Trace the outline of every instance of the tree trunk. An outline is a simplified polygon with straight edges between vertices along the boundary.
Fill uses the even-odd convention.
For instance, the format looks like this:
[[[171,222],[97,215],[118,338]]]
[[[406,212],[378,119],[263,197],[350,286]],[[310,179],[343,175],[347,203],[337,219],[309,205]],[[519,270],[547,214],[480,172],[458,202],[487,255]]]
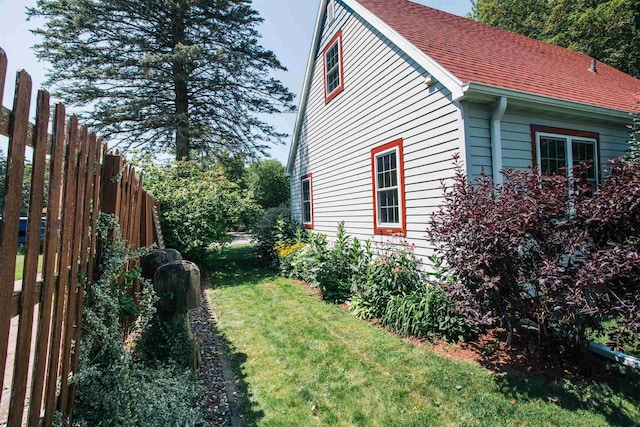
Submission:
[[[189,160],[191,151],[189,121],[188,77],[187,65],[181,55],[177,55],[174,59],[173,68],[173,76],[175,96],[175,122],[176,136],[175,144],[176,160]],[[185,34],[185,9],[190,7],[183,2],[176,2],[174,7],[172,35],[174,52],[177,45],[187,45]]]
[[[190,144],[189,117],[188,106],[189,108],[188,98],[186,77],[184,74],[175,76],[176,108],[176,160],[189,160],[191,147]]]

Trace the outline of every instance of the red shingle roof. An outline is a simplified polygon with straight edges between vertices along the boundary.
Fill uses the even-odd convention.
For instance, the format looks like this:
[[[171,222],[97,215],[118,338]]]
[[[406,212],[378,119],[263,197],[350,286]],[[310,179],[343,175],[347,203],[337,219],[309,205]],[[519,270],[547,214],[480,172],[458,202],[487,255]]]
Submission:
[[[356,0],[410,42],[443,66],[464,83],[475,82],[537,95],[541,95],[603,107],[628,111],[637,110],[640,97],[640,80],[598,61],[596,73],[589,71],[592,59],[587,55],[544,43],[519,35],[405,0]]]

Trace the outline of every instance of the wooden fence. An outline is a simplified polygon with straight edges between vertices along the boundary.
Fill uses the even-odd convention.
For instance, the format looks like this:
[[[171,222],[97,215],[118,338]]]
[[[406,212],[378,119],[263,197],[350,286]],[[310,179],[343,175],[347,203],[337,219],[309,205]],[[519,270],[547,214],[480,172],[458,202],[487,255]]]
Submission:
[[[149,246],[160,239],[153,220],[153,209],[158,203],[142,189],[141,180],[118,154],[107,154],[106,146],[74,116],[67,118],[64,105],[56,104],[50,121],[50,96],[45,90],[38,91],[34,126],[29,121],[32,85],[30,76],[25,71],[18,72],[12,111],[2,107],[7,65],[6,53],[0,47],[0,134],[8,138],[4,203],[0,228],[0,383],[3,387],[0,396],[0,425],[6,422],[8,426],[52,424],[55,412],[60,411],[65,418],[70,416],[74,400],[74,386],[68,382],[78,366],[83,297],[82,276],[90,284],[95,275],[97,246],[96,225],[99,210],[117,215],[124,238],[134,247]],[[27,162],[31,163],[28,222],[24,255],[18,255],[18,234],[25,167]],[[22,281],[16,281],[16,264],[19,258],[23,258]],[[40,233],[43,215],[45,220],[44,236]]]

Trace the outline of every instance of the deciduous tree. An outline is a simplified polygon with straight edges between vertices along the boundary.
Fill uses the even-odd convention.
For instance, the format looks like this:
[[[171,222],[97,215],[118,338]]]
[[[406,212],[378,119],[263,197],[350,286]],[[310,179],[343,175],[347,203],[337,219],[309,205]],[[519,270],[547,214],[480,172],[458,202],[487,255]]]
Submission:
[[[248,175],[249,187],[253,195],[255,202],[264,208],[276,207],[289,201],[290,195],[290,184],[284,166],[277,160],[271,159],[256,162],[251,165],[248,170]]]
[[[484,23],[584,53],[636,77],[640,76],[640,0],[475,0],[469,17]]]

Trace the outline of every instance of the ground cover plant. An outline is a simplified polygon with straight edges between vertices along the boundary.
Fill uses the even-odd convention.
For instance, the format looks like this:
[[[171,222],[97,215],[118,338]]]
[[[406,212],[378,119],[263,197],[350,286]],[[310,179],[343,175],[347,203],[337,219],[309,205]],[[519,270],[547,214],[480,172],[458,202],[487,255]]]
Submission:
[[[459,167],[452,186],[445,189],[445,203],[429,222],[428,237],[439,244],[439,249],[457,282],[458,298],[477,315],[466,319],[475,325],[502,325],[508,330],[508,341],[514,328],[522,332],[534,325],[538,333],[532,341],[539,351],[550,354],[568,347],[572,350],[583,350],[593,334],[607,333],[611,347],[624,348],[638,342],[640,335],[640,316],[638,309],[640,280],[640,165],[619,158],[608,165],[608,174],[595,194],[591,185],[580,179],[585,170],[578,167],[570,175],[543,176],[534,171],[527,172],[505,171],[505,184],[496,188],[485,173],[471,183]],[[606,330],[602,330],[603,321],[612,318],[621,319]]]
[[[246,425],[404,425],[480,426],[633,425],[640,423],[640,379],[637,373],[628,372],[622,378],[614,366],[604,382],[581,381],[575,377],[552,381],[510,373],[494,374],[474,363],[460,362],[436,355],[428,346],[416,346],[370,323],[357,319],[340,306],[321,301],[314,290],[276,275],[271,271],[258,268],[250,246],[225,248],[222,259],[210,261],[210,287],[205,293],[219,320],[218,327],[227,342],[232,362],[237,371],[241,414]]]
[[[136,314],[140,320],[132,326],[143,331],[154,311],[155,294],[150,284],[141,279],[139,269],[133,269],[123,276],[124,267],[143,253],[129,249],[121,239],[117,222],[114,216],[101,214],[98,228],[102,253],[99,279],[85,290],[79,370],[72,380],[77,384],[74,421],[82,426],[110,425],[115,426],[197,426],[202,418],[199,402],[202,389],[194,373],[173,364],[156,364],[134,358],[132,351],[124,346],[122,320]],[[136,280],[142,280],[142,291],[137,296],[139,304],[135,304],[128,292]]]

